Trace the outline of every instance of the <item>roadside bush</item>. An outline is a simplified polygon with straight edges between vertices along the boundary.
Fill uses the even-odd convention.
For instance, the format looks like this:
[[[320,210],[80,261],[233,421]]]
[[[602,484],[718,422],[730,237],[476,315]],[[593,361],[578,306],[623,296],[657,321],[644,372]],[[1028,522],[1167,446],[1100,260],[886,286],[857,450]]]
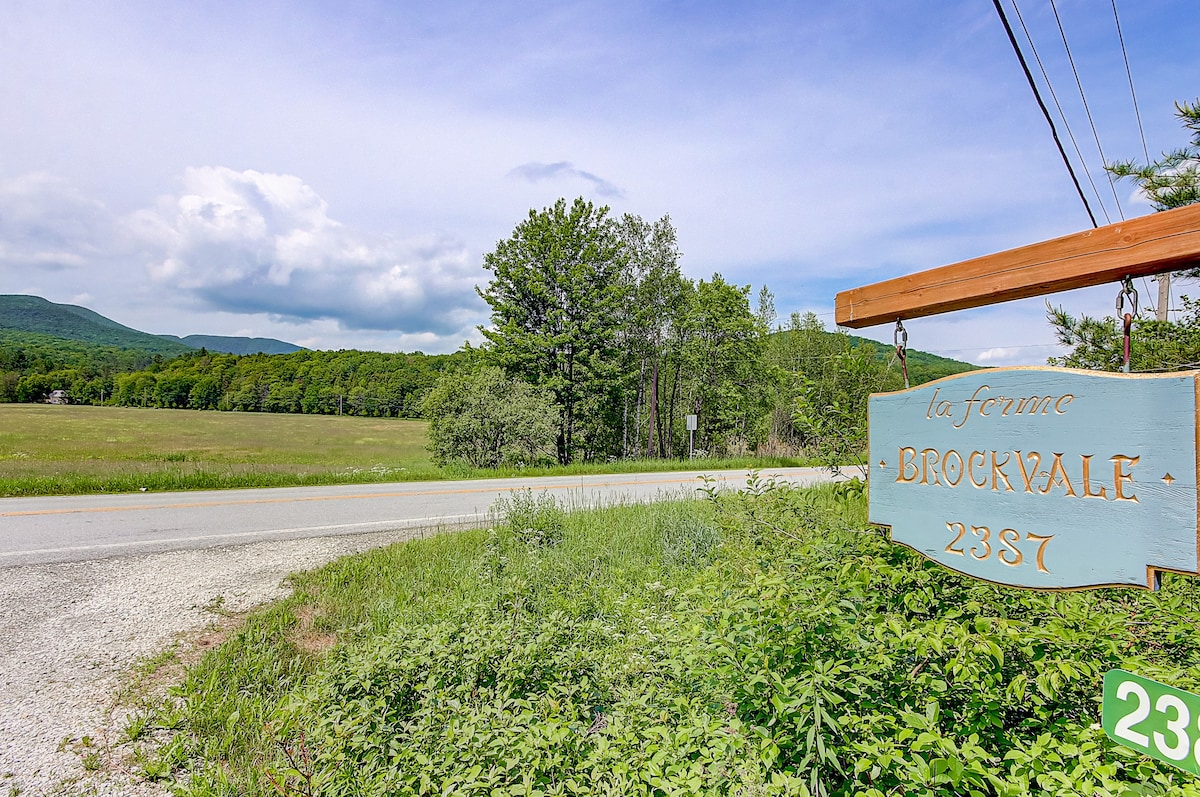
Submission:
[[[509,378],[497,367],[485,366],[473,371],[456,371],[442,375],[421,404],[421,414],[430,420],[428,449],[439,466],[459,462],[478,468],[497,467],[501,465],[532,465],[552,462],[558,423],[558,411],[547,394],[523,382]]]
[[[726,533],[755,554],[707,616],[703,641],[715,676],[747,725],[766,740],[772,767],[802,775],[812,794],[850,795],[1200,794],[1195,779],[1111,743],[1098,725],[1103,672],[1120,666],[1193,690],[1197,682],[1198,644],[1189,631],[1200,614],[1200,589],[1194,579],[1173,576],[1158,594],[1126,589],[1060,594],[1003,588],[957,575],[864,528],[863,503],[833,489],[804,490],[753,480],[747,493],[760,492],[759,499],[715,494],[711,498]],[[779,517],[809,515],[823,506],[826,523],[772,530]]]
[[[535,548],[548,547],[557,544],[563,537],[567,514],[553,494],[542,490],[535,495],[529,488],[510,493],[507,497],[499,498],[492,507],[492,511],[515,538],[524,545]]]

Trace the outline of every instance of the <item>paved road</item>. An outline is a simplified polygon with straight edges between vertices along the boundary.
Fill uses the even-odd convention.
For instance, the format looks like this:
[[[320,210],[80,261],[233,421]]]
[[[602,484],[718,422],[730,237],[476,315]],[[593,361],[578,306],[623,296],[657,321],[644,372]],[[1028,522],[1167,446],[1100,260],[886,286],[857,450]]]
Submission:
[[[745,483],[747,470],[628,474],[597,476],[398,483],[325,487],[0,499],[0,567],[86,560],[143,553],[234,545],[273,539],[292,539],[411,528],[465,527],[485,522],[491,505],[502,496],[525,488],[556,493],[567,506],[578,507],[621,501],[648,501],[664,495],[694,495],[704,473],[733,488]],[[829,480],[826,471],[809,468],[763,469],[762,474],[805,484]]]

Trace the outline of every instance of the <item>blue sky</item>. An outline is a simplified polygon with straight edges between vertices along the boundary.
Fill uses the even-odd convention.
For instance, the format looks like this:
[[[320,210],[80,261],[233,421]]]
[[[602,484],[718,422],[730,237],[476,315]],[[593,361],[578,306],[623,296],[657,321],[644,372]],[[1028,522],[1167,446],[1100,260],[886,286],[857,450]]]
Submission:
[[[577,195],[650,220],[669,214],[678,230],[685,273],[771,288],[780,313],[814,310],[830,325],[836,291],[1086,229],[1089,224],[992,7],[986,0],[813,3],[481,3],[319,2],[297,3],[9,2],[0,31],[0,293],[27,293],[85,305],[127,325],[157,333],[271,336],[318,348],[448,351],[460,346],[488,316],[473,287],[487,279],[481,260],[532,209]],[[1185,142],[1171,103],[1200,95],[1200,9],[1193,0],[1123,0],[1117,3],[1151,155]],[[1106,156],[1140,158],[1142,150],[1109,0],[1057,0]],[[991,365],[1037,363],[1054,353],[1041,299],[911,321],[912,346]],[[1113,221],[1119,220],[1047,0],[1017,0]],[[1108,313],[1116,286],[1049,297],[1075,312]],[[1151,212],[1128,185],[1116,189],[1127,217]],[[889,327],[866,333],[890,341]]]

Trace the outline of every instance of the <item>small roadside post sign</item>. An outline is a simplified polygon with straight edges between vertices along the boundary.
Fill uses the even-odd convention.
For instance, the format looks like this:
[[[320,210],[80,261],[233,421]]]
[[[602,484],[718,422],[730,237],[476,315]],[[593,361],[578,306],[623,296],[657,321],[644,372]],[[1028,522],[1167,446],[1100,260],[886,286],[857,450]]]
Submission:
[[[954,570],[985,580],[1012,586],[1057,589],[1125,585],[1155,587],[1157,571],[1200,573],[1197,513],[1197,396],[1200,374],[1126,375],[1037,367],[976,371],[931,382],[911,390],[874,395],[869,398],[870,523],[891,527],[891,538]]]
[[[1200,717],[1200,696],[1195,695],[1122,670],[1110,670],[1104,676],[1102,711],[1102,726],[1108,736],[1120,744],[1191,773],[1200,775],[1200,728],[1195,720]]]

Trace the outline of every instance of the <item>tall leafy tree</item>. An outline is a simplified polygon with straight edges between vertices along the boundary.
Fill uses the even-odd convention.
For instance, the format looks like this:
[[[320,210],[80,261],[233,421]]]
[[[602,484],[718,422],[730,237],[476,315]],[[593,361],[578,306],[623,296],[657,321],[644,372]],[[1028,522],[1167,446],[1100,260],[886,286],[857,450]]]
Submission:
[[[490,283],[478,293],[491,307],[492,327],[480,329],[488,341],[487,356],[492,362],[533,385],[549,390],[560,413],[556,447],[560,464],[570,464],[583,441],[576,435],[580,410],[586,405],[591,412],[607,412],[613,409],[605,400],[617,371],[616,348],[622,308],[629,291],[625,276],[626,256],[608,209],[577,198],[569,207],[564,199],[540,211],[531,210],[510,236],[484,257],[484,268],[493,273]]]
[[[619,223],[618,232],[626,254],[629,295],[622,321],[622,350],[625,356],[626,388],[623,397],[622,432],[622,452],[624,456],[668,456],[668,447],[664,430],[670,423],[661,389],[663,378],[669,369],[671,359],[679,356],[678,336],[671,333],[686,322],[689,283],[680,273],[677,235],[668,215],[651,224],[632,214],[625,214]],[[627,409],[632,402],[632,413]]]
[[[764,372],[763,352],[766,330],[749,305],[750,286],[736,286],[728,283],[717,273],[708,281],[700,280],[692,297],[690,321],[690,338],[687,345],[687,354],[693,377],[688,398],[689,411],[698,415],[700,438],[706,441],[725,443],[736,437],[747,443],[760,412],[765,411],[764,397],[759,388]]]

